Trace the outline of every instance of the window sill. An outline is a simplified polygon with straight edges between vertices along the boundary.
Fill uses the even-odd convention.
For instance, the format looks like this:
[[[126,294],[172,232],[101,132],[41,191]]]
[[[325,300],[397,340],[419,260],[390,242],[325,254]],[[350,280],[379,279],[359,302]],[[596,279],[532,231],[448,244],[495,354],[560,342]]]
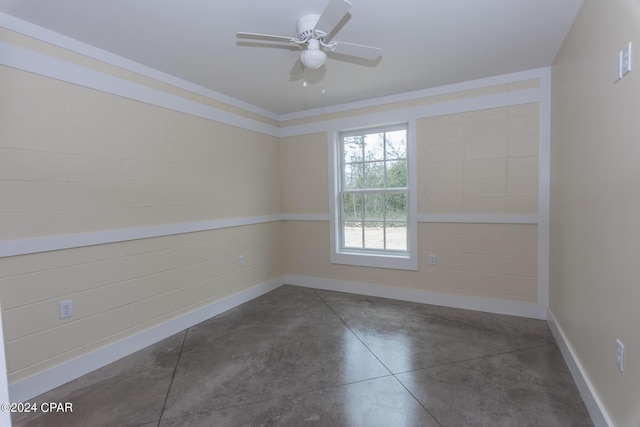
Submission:
[[[408,253],[406,254],[392,254],[359,252],[344,250],[345,251],[332,252],[330,259],[330,263],[337,264],[394,269],[417,271],[417,258]]]

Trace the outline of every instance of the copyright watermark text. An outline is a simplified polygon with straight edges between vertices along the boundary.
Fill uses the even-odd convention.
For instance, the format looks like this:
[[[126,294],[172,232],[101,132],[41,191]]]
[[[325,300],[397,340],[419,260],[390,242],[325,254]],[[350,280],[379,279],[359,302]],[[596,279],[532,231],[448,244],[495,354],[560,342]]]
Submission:
[[[73,412],[73,403],[69,402],[44,402],[40,403],[34,402],[8,403],[6,402],[0,404],[0,409],[2,412],[19,413],[41,412],[46,413],[62,413]]]

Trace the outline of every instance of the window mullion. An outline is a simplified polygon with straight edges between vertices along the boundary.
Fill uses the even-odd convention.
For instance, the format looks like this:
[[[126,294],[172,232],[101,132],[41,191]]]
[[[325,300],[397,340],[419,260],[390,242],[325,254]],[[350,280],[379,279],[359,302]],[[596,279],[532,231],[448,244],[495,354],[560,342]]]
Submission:
[[[391,188],[387,189],[383,188],[356,189],[343,190],[342,193],[345,194],[351,194],[382,193],[405,193],[409,190],[405,187],[400,187],[398,188]]]

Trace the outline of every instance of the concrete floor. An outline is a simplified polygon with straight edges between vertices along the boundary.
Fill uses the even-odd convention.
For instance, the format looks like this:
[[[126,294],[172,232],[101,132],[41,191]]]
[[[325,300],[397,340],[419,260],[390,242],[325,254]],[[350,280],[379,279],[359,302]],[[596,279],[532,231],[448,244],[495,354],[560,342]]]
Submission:
[[[369,426],[431,426],[450,427],[473,426],[589,426],[593,425],[545,321],[527,319],[290,286],[284,286],[152,346],[29,401],[73,403],[74,413],[42,414],[21,414],[13,418],[14,426],[147,426]]]

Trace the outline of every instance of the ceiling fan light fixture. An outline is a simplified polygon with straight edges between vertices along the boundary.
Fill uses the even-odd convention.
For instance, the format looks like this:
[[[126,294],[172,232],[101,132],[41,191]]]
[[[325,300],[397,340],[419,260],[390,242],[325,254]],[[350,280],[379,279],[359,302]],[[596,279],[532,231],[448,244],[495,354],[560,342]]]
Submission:
[[[308,48],[302,52],[300,57],[302,64],[306,67],[310,69],[317,69],[321,67],[325,64],[327,56],[320,48],[319,40],[315,39],[309,39],[308,44]]]
[[[301,61],[304,66],[310,69],[317,69],[323,66],[326,60],[326,55],[323,51],[319,50],[306,50],[301,53]]]

